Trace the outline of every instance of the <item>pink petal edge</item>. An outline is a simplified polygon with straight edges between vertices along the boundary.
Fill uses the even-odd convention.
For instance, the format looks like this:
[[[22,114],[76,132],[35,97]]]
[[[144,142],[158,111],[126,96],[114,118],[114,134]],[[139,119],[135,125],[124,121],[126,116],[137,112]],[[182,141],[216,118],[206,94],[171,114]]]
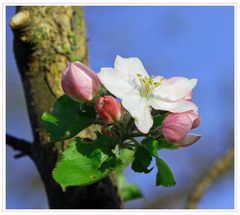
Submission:
[[[191,145],[198,141],[201,137],[201,135],[195,134],[190,134],[186,136],[183,140],[173,143],[171,144],[173,144],[180,147],[186,147]]]

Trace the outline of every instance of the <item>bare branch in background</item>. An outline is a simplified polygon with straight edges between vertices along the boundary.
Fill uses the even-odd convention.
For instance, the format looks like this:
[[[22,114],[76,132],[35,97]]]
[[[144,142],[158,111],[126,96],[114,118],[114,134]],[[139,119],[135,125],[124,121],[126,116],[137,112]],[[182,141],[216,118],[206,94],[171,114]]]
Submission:
[[[196,184],[188,196],[186,203],[186,208],[189,209],[196,209],[199,202],[202,198],[208,187],[210,187],[213,182],[227,171],[234,163],[234,148],[231,148],[228,152],[211,167],[210,168],[208,172],[201,180],[201,181]]]
[[[32,152],[31,143],[22,139],[19,139],[10,135],[7,134],[6,137],[6,141],[7,145],[11,146],[14,150],[16,150],[20,151],[20,153],[16,155],[15,154],[15,158],[17,158],[27,155],[32,158]]]

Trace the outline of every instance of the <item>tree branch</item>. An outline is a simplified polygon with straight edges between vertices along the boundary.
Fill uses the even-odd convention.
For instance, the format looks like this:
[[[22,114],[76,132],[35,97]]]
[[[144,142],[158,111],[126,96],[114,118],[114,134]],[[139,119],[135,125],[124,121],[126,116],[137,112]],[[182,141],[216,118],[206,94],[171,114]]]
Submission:
[[[201,181],[196,184],[188,196],[186,203],[186,208],[189,209],[193,209],[197,208],[197,205],[203,196],[207,189],[215,180],[229,169],[234,163],[234,150],[232,147],[228,152],[211,167],[210,168],[208,172],[201,180]]]
[[[32,156],[32,152],[31,143],[22,139],[19,139],[10,135],[7,134],[6,137],[6,144],[10,146],[15,150],[21,151],[20,152],[20,153],[16,155],[15,154],[15,158],[17,158],[27,155],[32,158],[33,158]]]
[[[121,208],[121,200],[119,196],[117,187],[112,180],[108,177],[89,186],[75,186],[67,188],[66,192],[63,192],[59,184],[56,183],[52,176],[52,171],[61,155],[61,151],[56,148],[54,144],[49,144],[49,136],[43,126],[41,119],[43,112],[51,110],[57,98],[63,94],[61,86],[61,76],[62,72],[66,67],[68,61],[73,62],[77,60],[86,65],[88,64],[88,57],[86,35],[86,31],[83,8],[78,6],[77,7],[49,6],[18,6],[16,15],[12,17],[10,25],[14,33],[14,50],[17,64],[23,85],[34,141],[31,147],[33,158],[45,186],[50,208],[57,209],[83,209],[87,208],[91,209],[110,208],[112,209]],[[21,154],[16,157],[22,156]]]

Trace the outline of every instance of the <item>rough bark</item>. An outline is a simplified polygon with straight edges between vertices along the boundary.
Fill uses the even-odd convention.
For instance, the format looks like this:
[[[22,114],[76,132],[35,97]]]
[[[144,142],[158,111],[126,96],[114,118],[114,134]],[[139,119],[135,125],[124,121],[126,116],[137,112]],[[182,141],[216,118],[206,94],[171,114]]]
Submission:
[[[88,208],[121,208],[121,201],[118,195],[117,188],[113,183],[109,177],[89,186],[81,187],[70,187],[64,193],[60,187],[53,179],[51,173],[57,160],[60,156],[56,146],[48,144],[49,139],[47,133],[42,127],[40,118],[43,112],[51,109],[57,97],[63,94],[60,85],[60,80],[61,74],[68,61],[78,60],[87,65],[87,53],[86,34],[83,11],[82,7],[65,7],[39,6],[31,7],[27,6],[17,7],[17,13],[12,19],[10,25],[14,32],[14,48],[16,60],[24,88],[28,111],[30,118],[34,141],[32,145],[32,157],[38,169],[46,189],[50,208],[60,209],[69,208],[75,209]]]

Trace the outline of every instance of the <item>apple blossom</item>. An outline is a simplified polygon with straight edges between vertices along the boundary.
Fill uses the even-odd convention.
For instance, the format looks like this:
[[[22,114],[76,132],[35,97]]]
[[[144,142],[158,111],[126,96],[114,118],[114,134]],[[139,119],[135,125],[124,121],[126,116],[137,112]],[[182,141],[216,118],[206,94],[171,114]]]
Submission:
[[[160,76],[150,77],[146,71],[141,61],[137,58],[124,58],[117,56],[114,64],[114,68],[102,68],[98,75],[101,82],[109,92],[122,100],[122,105],[131,115],[135,120],[135,126],[143,133],[148,133],[153,124],[153,119],[151,113],[152,107],[153,109],[179,113],[191,110],[197,111],[197,106],[186,98],[197,83],[197,79],[189,79],[182,77],[175,77],[168,79]]]
[[[71,98],[76,101],[88,101],[92,100],[99,91],[101,86],[100,80],[99,79],[96,73],[94,72],[89,68],[78,61],[73,63],[69,63],[67,67],[64,71],[62,75],[61,83],[63,90],[67,96]]]
[[[105,97],[101,97],[96,100],[96,111],[104,120],[107,124],[111,124],[115,122],[120,120],[121,116],[121,106],[119,102],[114,98],[111,96],[103,96]]]
[[[200,123],[200,118],[198,114],[193,111],[185,111],[187,112],[179,113],[171,113],[163,120],[161,128],[161,131],[163,135],[169,143],[171,143],[179,145],[188,145],[194,142],[200,138],[191,138],[191,142],[189,138],[185,139],[187,135],[191,130],[192,129],[197,127]]]

